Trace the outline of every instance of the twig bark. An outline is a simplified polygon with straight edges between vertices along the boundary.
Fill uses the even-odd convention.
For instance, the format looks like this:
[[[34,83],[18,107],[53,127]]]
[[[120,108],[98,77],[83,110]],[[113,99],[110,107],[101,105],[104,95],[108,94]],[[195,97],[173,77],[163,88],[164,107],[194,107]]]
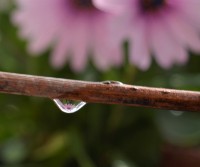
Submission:
[[[83,101],[91,103],[95,103],[116,104],[134,106],[140,106],[153,108],[173,110],[188,111],[200,111],[200,92],[179,90],[168,89],[160,88],[154,88],[128,85],[124,84],[120,84],[116,82],[89,82],[72,80],[55,78],[35,76],[18,74],[12,73],[0,72],[0,93],[14,94],[30,96],[45,97],[52,99],[56,98],[61,99],[66,99]]]

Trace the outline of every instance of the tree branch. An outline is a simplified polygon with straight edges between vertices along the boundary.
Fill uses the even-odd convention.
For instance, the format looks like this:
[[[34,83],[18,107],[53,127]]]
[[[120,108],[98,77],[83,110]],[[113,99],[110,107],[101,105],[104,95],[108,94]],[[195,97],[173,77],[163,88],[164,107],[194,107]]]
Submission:
[[[102,82],[89,82],[72,80],[55,78],[35,76],[18,74],[12,73],[0,72],[0,92],[3,93],[23,95],[29,96],[46,97],[52,99],[56,98],[61,99],[66,99],[83,101],[91,103],[95,103],[116,104],[134,106],[140,106],[153,108],[173,110],[188,111],[200,111],[200,92],[189,91],[168,89],[160,88],[154,88],[121,84],[117,82],[112,81]]]

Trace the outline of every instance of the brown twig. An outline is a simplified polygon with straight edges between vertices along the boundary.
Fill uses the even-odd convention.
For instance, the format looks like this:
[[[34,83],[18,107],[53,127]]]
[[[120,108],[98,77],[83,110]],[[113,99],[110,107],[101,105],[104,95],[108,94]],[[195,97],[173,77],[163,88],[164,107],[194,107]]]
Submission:
[[[61,99],[63,98],[73,100],[78,100],[93,103],[117,104],[133,106],[139,106],[155,108],[162,109],[174,110],[187,111],[200,111],[200,92],[178,90],[158,88],[154,88],[137,86],[128,85],[124,84],[120,84],[117,82],[89,82],[63,79],[25,75],[12,73],[0,72],[0,92],[3,93],[31,96],[46,97],[52,99],[57,98]]]

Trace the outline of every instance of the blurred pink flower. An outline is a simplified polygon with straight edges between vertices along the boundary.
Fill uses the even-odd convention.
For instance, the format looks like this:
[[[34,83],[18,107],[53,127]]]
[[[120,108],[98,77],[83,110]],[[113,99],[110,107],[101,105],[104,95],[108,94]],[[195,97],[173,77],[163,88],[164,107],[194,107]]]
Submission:
[[[113,30],[111,34],[113,19],[111,14],[98,9],[92,4],[92,0],[16,0],[17,8],[12,17],[13,21],[19,28],[20,36],[29,40],[29,50],[31,53],[38,54],[42,52],[52,45],[54,47],[51,59],[52,65],[56,67],[62,67],[68,59],[73,69],[77,71],[83,70],[88,60],[88,55],[93,54],[92,58],[95,63],[100,69],[104,70],[111,66],[117,66],[122,64],[122,56],[119,39],[108,37],[114,35]]]
[[[74,108],[76,106],[72,104],[66,104],[63,106],[67,107],[65,108],[69,110]]]
[[[125,33],[130,41],[130,60],[141,69],[145,70],[149,67],[151,63],[151,59],[150,55],[153,54],[158,63],[164,68],[169,68],[175,63],[179,64],[183,64],[187,61],[188,57],[187,52],[188,49],[195,52],[200,52],[200,38],[199,34],[200,30],[200,0],[94,0],[94,4],[104,11],[109,11],[118,14],[122,17],[124,28],[122,28],[120,33]]]

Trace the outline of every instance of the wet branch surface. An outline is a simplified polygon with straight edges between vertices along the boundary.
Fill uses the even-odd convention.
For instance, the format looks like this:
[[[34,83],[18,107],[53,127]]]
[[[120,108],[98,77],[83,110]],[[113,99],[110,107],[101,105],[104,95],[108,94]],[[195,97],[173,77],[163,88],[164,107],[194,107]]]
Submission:
[[[146,87],[129,85],[125,84],[120,84],[117,82],[112,81],[102,82],[91,82],[72,80],[56,78],[36,76],[19,74],[12,73],[0,72],[0,93],[15,94],[20,95],[31,96],[44,97],[52,99],[56,98],[60,99],[64,99],[84,101],[90,103],[118,104],[120,105],[139,106],[153,108],[172,110],[189,111],[200,111],[200,92],[179,90],[159,88]]]

